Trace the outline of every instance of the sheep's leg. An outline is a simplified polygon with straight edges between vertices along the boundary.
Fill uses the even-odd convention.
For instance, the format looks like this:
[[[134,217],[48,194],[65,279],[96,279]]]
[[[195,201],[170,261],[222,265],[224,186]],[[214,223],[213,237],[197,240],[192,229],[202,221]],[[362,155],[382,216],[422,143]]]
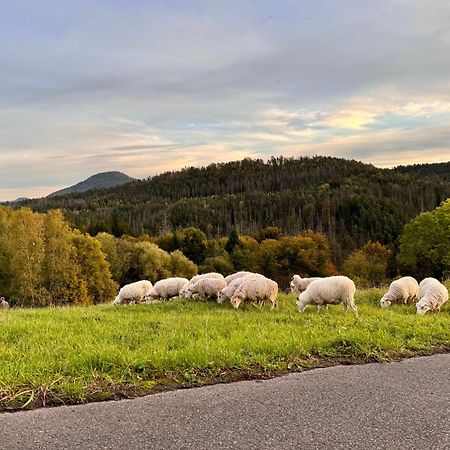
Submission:
[[[262,308],[262,304],[258,301],[259,302],[252,302],[252,305],[257,308],[260,309]]]
[[[357,320],[359,318],[357,308],[355,304],[353,303],[352,302],[351,307],[352,309]]]

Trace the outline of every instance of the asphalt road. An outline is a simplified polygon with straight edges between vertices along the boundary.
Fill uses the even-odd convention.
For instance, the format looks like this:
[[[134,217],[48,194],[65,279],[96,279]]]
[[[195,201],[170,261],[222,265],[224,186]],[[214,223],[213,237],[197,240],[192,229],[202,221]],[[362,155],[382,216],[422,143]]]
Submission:
[[[176,391],[125,401],[99,403],[73,407],[63,407],[0,415],[0,449],[40,450],[51,449],[283,449],[407,449],[434,450],[450,448],[450,354],[406,360],[398,363],[336,367],[289,375],[270,380],[243,382]]]

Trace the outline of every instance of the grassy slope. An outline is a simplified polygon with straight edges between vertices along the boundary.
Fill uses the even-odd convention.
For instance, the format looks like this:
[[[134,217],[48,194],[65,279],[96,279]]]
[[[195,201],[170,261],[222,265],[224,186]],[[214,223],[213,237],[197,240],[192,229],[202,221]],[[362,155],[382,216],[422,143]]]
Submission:
[[[160,389],[225,380],[267,376],[284,371],[318,366],[339,361],[364,362],[389,359],[450,349],[450,306],[446,304],[441,313],[417,317],[414,307],[395,306],[383,311],[378,306],[381,290],[369,290],[356,294],[361,318],[357,322],[351,313],[343,315],[341,306],[331,307],[319,314],[311,307],[303,315],[296,312],[293,295],[280,295],[280,309],[272,312],[267,305],[261,311],[249,305],[235,311],[228,305],[177,300],[160,304],[123,307],[102,306],[83,308],[28,309],[0,311],[0,410],[64,403],[77,403],[95,400],[140,395]]]

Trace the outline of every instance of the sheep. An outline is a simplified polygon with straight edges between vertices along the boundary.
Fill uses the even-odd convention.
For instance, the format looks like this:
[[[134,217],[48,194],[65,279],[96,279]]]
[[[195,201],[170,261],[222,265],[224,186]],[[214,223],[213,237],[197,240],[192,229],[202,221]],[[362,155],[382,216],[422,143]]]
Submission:
[[[141,280],[136,282],[125,285],[120,289],[119,293],[112,304],[117,305],[124,303],[134,303],[141,302],[146,295],[148,294],[152,287],[152,282],[145,280]]]
[[[272,309],[276,307],[277,305],[278,284],[272,280],[258,274],[252,274],[254,275],[249,275],[243,278],[241,282],[232,295],[230,299],[231,303],[234,308],[238,308],[242,301],[246,300],[256,305],[260,305],[266,300],[270,300],[272,304]]]
[[[219,292],[217,298],[217,302],[220,304],[227,300],[230,300],[232,296],[236,290],[248,276],[248,275],[233,279],[228,285]],[[253,274],[248,274],[251,275],[255,275]]]
[[[346,313],[350,307],[352,309],[357,319],[358,317],[357,308],[355,304],[354,297],[356,290],[354,282],[346,276],[333,276],[314,281],[308,286],[305,291],[299,294],[296,304],[299,312],[303,312],[308,305],[316,305],[319,312],[321,305],[336,304],[344,303],[344,312]]]
[[[412,277],[407,276],[393,281],[390,285],[388,290],[380,300],[380,306],[385,308],[390,306],[394,302],[402,302],[406,305],[408,301],[412,299],[418,295],[419,285],[417,281]]]
[[[244,277],[244,276],[252,274],[252,272],[246,271],[240,271],[235,273],[234,273],[225,277],[225,280],[227,284],[229,284],[233,281],[240,278]]]
[[[203,278],[213,278],[224,279],[223,275],[219,273],[211,272],[210,273],[200,274],[193,277],[190,280],[191,283],[195,282]]]
[[[294,275],[290,283],[290,288],[292,293],[296,293],[298,294],[304,291],[312,282],[323,278],[320,277],[302,278],[298,275]]]
[[[219,292],[227,286],[227,284],[224,279],[216,278],[202,278],[193,283],[189,283],[185,290],[186,292],[185,296],[188,298],[217,298]]]
[[[426,278],[419,284],[419,292],[418,296],[419,300],[416,304],[416,310],[417,314],[424,315],[428,311],[439,311],[442,305],[448,300],[449,294],[447,288],[441,283],[437,279],[431,278]]]
[[[191,296],[189,290],[194,283],[202,279],[208,278],[213,279],[219,279],[224,280],[224,278],[222,274],[211,272],[212,273],[207,273],[194,276],[189,282],[189,284],[185,285],[180,291],[179,295],[183,298],[190,298]]]
[[[0,297],[0,309],[8,309],[10,306],[8,302],[6,301],[4,297]]]
[[[247,274],[236,278],[229,282],[227,286],[219,292],[217,298],[217,302],[220,304],[227,300],[230,300],[232,296],[236,290],[248,276],[259,276],[265,278],[264,276],[256,273],[248,272]],[[228,276],[224,279],[227,280]],[[245,273],[243,272],[237,272],[240,273]]]
[[[160,299],[166,300],[175,297],[179,296],[180,291],[183,287],[189,283],[188,279],[180,277],[170,277],[156,282],[144,298],[146,303],[151,303],[155,300]]]

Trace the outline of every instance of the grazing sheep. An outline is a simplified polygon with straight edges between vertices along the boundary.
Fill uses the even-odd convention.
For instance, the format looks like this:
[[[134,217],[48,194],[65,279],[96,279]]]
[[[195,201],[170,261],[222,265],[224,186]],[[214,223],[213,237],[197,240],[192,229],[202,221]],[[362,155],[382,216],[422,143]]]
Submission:
[[[290,288],[292,293],[298,293],[298,294],[302,292],[314,281],[321,279],[323,279],[319,277],[303,278],[302,278],[298,275],[294,275],[290,283]]]
[[[188,279],[180,277],[170,277],[156,282],[145,297],[144,299],[146,303],[151,303],[155,300],[160,299],[166,300],[175,297],[179,296],[180,291],[183,287],[189,283]]]
[[[345,312],[350,308],[352,309],[356,317],[358,318],[357,308],[354,301],[354,296],[356,289],[354,282],[346,276],[333,276],[317,280],[308,286],[305,291],[299,294],[298,299],[296,303],[299,311],[303,312],[308,305],[317,305],[318,311],[322,305],[343,303]]]
[[[190,280],[191,283],[195,282],[203,278],[213,278],[224,279],[223,275],[219,273],[212,272],[210,273],[200,274],[193,277]]]
[[[249,272],[247,274],[236,278],[230,282],[227,286],[218,293],[217,302],[221,304],[222,303],[227,300],[230,300],[236,290],[248,276],[258,276],[264,278],[267,278],[260,274]],[[244,271],[239,273],[245,273]]]
[[[406,305],[408,301],[412,299],[418,295],[419,285],[417,281],[412,277],[407,276],[399,279],[395,280],[390,284],[389,289],[385,295],[381,298],[380,303],[380,307],[388,307],[394,302],[401,302]]]
[[[213,272],[210,273],[202,274],[194,276],[189,282],[189,284],[185,285],[180,291],[179,295],[183,298],[190,298],[191,296],[189,290],[192,285],[199,280],[208,278],[211,279],[219,279],[224,280],[224,278],[222,274],[221,274]]]
[[[424,315],[428,311],[439,311],[441,306],[448,300],[449,294],[447,288],[441,283],[437,279],[431,278],[426,278],[419,284],[419,292],[418,296],[419,300],[416,304],[416,312],[420,315]]]
[[[231,281],[228,285],[219,292],[217,298],[217,302],[221,304],[222,303],[227,300],[230,300],[232,296],[235,292],[236,290],[248,276],[255,275],[259,275],[250,273],[246,275],[235,279]]]
[[[193,283],[189,283],[189,286],[186,287],[186,298],[212,298],[216,299],[220,291],[227,286],[227,284],[224,279],[216,278],[202,278]]]
[[[137,303],[142,301],[152,288],[152,282],[145,280],[141,280],[136,282],[128,284],[122,287],[119,292],[113,303],[114,305],[118,305],[124,303]]]
[[[0,309],[8,309],[10,306],[8,302],[6,301],[4,297],[0,297]]]
[[[244,277],[244,276],[252,274],[252,272],[246,271],[241,271],[234,273],[226,277],[225,278],[226,283],[229,284],[236,279]]]
[[[266,300],[270,300],[272,304],[272,309],[277,306],[278,284],[272,280],[258,274],[252,274],[254,275],[249,275],[242,279],[242,281],[233,294],[230,299],[231,303],[234,308],[238,308],[241,302],[245,300],[257,305],[261,305]]]

